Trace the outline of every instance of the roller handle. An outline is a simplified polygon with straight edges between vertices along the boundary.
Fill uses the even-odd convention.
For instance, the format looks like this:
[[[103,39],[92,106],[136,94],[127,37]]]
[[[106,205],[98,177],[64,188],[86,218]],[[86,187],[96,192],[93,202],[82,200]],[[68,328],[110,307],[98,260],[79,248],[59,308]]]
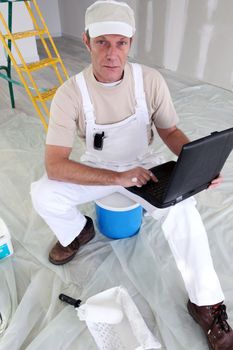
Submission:
[[[79,299],[75,299],[64,294],[60,294],[59,297],[60,300],[69,304],[75,307],[76,308],[78,308],[80,306],[81,302],[81,300]]]

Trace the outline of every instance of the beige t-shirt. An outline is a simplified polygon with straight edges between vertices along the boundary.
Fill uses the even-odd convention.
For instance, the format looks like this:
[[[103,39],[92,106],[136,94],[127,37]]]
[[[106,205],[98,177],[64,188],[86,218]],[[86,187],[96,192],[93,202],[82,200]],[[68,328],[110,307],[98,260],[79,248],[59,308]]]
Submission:
[[[49,125],[46,142],[47,144],[68,147],[72,147],[76,133],[85,140],[85,119],[82,104],[82,97],[78,86],[77,85],[75,76],[73,76],[62,85],[57,91],[52,101]],[[93,105],[97,124],[112,124],[123,120],[135,113],[135,104],[134,83],[132,67],[128,62],[125,67],[123,79],[118,85],[110,87],[97,82],[92,72],[92,65],[88,66],[83,72],[87,85],[91,101]],[[155,127],[164,128],[168,128],[177,124],[178,118],[172,102],[168,88],[161,74],[156,70],[146,66],[142,66],[143,74],[144,88],[148,110],[151,120],[151,124],[148,129],[148,142],[151,141],[153,133],[151,128],[154,122]]]

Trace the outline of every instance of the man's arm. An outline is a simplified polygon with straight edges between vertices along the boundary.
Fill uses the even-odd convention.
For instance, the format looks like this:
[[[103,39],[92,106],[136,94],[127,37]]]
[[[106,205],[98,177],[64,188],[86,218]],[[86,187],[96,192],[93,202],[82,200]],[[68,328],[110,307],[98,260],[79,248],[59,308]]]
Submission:
[[[120,172],[113,171],[106,169],[94,168],[74,161],[69,159],[72,148],[50,145],[46,145],[45,154],[45,163],[46,169],[49,179],[85,185],[118,185],[127,187],[135,185],[134,181],[131,180],[137,178],[137,185],[141,186],[147,182],[151,178],[155,180],[157,179],[151,175],[150,171],[141,167],[137,167],[128,171]]]
[[[169,148],[174,154],[179,155],[179,154],[181,151],[183,145],[189,142],[189,140],[187,136],[179,129],[175,126],[165,129],[157,128],[157,131],[160,137],[163,141]]]

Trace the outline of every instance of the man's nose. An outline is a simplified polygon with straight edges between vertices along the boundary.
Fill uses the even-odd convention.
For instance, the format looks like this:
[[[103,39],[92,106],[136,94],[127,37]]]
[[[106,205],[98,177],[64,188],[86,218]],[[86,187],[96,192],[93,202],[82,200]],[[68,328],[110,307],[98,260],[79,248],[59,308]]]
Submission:
[[[114,46],[109,46],[108,50],[107,51],[107,58],[110,59],[114,59],[117,55],[117,48]]]

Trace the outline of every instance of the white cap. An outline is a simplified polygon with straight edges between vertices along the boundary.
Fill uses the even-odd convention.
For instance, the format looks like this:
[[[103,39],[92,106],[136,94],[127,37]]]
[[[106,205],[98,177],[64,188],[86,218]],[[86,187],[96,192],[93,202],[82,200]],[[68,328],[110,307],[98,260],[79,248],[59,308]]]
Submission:
[[[97,1],[87,8],[85,16],[85,31],[88,30],[90,38],[94,38],[102,35],[113,34],[117,34],[128,37],[132,37],[135,32],[135,24],[134,13],[127,3],[110,0],[103,1]]]

